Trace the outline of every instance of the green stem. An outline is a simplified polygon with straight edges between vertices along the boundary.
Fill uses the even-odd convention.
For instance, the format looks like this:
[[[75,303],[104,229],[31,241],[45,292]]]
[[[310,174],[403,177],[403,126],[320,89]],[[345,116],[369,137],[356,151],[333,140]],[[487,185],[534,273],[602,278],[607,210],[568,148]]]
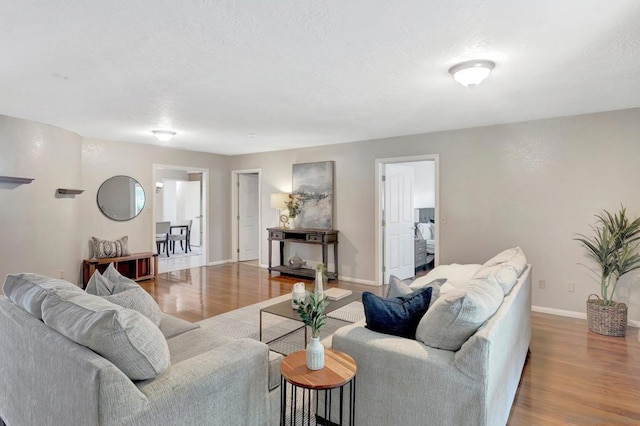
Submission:
[[[614,284],[612,290],[610,294],[611,294],[608,305],[611,305],[613,301],[612,299],[613,299],[615,292],[619,280],[619,276],[615,276]]]

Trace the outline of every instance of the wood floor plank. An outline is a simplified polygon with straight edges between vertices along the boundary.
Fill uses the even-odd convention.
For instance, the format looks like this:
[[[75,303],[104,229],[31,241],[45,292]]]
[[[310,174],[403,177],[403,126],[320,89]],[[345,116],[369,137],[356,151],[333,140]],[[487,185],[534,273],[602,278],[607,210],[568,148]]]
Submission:
[[[629,327],[625,338],[607,337],[588,332],[585,320],[533,313],[531,353],[527,360],[509,420],[509,425],[640,425],[640,342],[637,328]],[[165,312],[193,322],[292,292],[293,283],[303,281],[311,291],[313,285],[311,280],[269,274],[265,269],[242,263],[192,269],[160,274],[157,283],[149,282],[141,284],[154,298]],[[379,295],[384,295],[386,288],[332,281],[328,285],[359,291],[370,291]]]

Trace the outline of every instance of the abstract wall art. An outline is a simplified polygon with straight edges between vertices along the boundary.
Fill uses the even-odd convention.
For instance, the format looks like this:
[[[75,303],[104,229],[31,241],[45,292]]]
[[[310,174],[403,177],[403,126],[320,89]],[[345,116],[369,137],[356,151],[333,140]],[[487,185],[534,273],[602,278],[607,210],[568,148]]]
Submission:
[[[300,213],[295,219],[295,228],[302,228],[332,229],[333,223],[334,166],[334,161],[293,164],[292,181],[292,192],[300,204],[301,209]]]

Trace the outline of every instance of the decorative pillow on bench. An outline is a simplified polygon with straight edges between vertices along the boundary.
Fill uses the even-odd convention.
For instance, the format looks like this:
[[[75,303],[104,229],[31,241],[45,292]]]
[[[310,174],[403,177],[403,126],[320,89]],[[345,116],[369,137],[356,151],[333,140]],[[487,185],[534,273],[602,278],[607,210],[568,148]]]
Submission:
[[[129,256],[130,254],[128,247],[128,236],[125,236],[115,241],[103,240],[96,237],[91,237],[91,244],[94,258],[112,258],[116,257]]]
[[[408,295],[387,299],[382,298],[370,292],[363,292],[362,299],[366,321],[366,327],[377,332],[415,339],[416,329],[420,320],[428,309],[430,303],[433,287],[416,290],[416,291]]]
[[[121,275],[111,263],[102,275],[96,270],[87,284],[86,293],[100,296],[107,300],[120,306],[134,310],[142,314],[152,321],[154,325],[159,326],[161,319],[161,310],[153,298],[142,288],[132,280]]]

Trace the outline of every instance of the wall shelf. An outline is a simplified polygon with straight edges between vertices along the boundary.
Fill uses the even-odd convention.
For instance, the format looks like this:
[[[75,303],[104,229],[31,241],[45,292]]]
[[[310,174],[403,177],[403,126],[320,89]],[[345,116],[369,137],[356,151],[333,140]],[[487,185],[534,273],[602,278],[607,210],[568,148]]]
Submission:
[[[81,194],[85,191],[83,190],[76,189],[58,188],[57,191],[58,194],[65,195],[76,195]]]
[[[27,178],[8,176],[0,176],[0,183],[4,183],[23,184],[29,184],[35,179],[33,178]]]

